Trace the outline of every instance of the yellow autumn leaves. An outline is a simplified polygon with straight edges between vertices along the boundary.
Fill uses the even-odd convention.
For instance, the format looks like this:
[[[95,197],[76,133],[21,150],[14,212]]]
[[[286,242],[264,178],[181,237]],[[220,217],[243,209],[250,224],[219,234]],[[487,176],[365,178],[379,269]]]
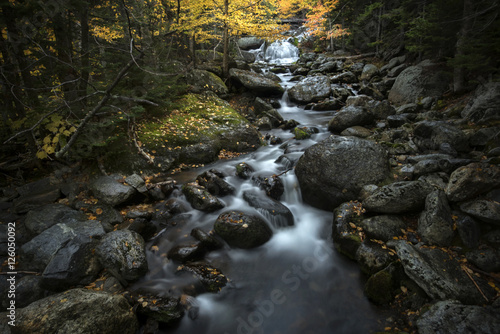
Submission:
[[[42,142],[39,146],[39,150],[36,154],[37,158],[42,159],[48,158],[49,154],[54,154],[59,144],[60,145],[63,146],[69,136],[76,131],[76,128],[72,125],[66,120],[59,115],[54,115],[50,117],[50,121],[45,124],[45,129],[51,132],[43,138]]]

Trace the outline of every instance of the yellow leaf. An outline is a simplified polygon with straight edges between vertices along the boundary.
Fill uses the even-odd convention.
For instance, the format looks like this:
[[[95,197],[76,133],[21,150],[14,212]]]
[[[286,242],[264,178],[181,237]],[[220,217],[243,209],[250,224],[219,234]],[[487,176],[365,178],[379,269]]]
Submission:
[[[40,159],[46,159],[48,156],[46,152],[44,151],[40,151],[36,153],[37,158]]]

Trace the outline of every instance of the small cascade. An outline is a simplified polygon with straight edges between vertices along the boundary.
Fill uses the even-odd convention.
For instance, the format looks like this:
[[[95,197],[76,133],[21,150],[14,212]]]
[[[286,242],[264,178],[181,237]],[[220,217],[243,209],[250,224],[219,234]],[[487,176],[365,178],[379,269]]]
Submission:
[[[282,40],[274,42],[268,46],[265,52],[264,58],[266,62],[274,64],[290,64],[298,60],[299,56],[299,49],[294,45],[289,40]]]

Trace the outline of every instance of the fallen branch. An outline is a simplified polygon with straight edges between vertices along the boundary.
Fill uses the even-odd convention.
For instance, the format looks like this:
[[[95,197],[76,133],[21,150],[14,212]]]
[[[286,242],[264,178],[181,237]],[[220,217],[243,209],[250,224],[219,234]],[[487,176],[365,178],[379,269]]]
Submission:
[[[101,100],[96,107],[89,112],[78,126],[76,130],[67,143],[64,147],[55,154],[56,158],[61,158],[65,154],[66,154],[71,147],[82,132],[86,125],[90,120],[100,109],[104,107],[108,100],[112,97],[111,92],[125,75],[132,66],[136,63],[136,59],[132,59],[126,64],[118,74],[112,84],[106,89],[104,97]],[[138,58],[141,58],[145,54],[141,53]]]
[[[481,289],[473,278],[469,272],[469,270],[472,271],[472,270],[468,268],[464,265],[461,265],[462,270],[466,273],[469,278],[473,283],[479,292],[480,292],[482,296],[486,301],[487,302],[489,302],[489,300],[485,295]]]
[[[138,143],[135,132],[135,124],[132,124],[130,127],[129,132],[129,136],[132,140],[134,144],[134,145],[138,150],[139,154],[143,156],[147,161],[150,164],[154,164],[154,161],[149,154],[148,154],[142,149]]]

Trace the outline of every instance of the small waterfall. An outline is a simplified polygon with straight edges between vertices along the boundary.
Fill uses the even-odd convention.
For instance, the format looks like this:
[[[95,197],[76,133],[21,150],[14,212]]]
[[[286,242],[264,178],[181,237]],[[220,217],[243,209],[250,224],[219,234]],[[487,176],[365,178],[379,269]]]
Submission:
[[[264,58],[267,62],[275,64],[290,64],[298,60],[299,54],[299,49],[289,41],[290,39],[286,40],[282,40],[273,42],[272,44],[268,46],[265,52]]]

